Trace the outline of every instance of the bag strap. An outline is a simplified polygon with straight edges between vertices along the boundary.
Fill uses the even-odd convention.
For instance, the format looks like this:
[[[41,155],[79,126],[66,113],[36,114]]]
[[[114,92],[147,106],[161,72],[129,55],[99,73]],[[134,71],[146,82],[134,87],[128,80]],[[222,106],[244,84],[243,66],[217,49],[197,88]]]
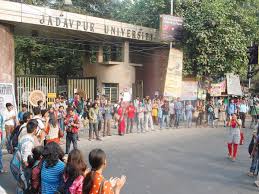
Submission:
[[[98,194],[102,194],[102,193],[104,186],[105,180],[104,177],[100,185],[99,189]]]

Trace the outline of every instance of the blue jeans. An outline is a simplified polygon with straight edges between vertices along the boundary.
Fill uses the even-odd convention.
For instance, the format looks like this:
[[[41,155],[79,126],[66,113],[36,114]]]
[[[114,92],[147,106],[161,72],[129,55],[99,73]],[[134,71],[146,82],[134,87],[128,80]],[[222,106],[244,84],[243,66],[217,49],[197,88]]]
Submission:
[[[208,125],[214,127],[214,114],[212,113],[208,113]]]
[[[192,126],[192,112],[189,112],[186,114],[187,126],[190,127]]]
[[[162,122],[160,124],[160,128],[162,128],[167,127],[168,129],[170,120],[169,115],[163,115],[162,118]],[[165,119],[166,121],[166,126],[165,123]]]
[[[253,158],[252,161],[250,169],[250,172],[254,174],[258,175],[259,167],[259,158],[257,153]]]
[[[64,118],[62,118],[58,120],[59,122],[60,129],[64,132],[65,128],[64,122]]]
[[[71,142],[73,143],[73,149],[77,149],[78,133],[75,133],[67,132],[66,139],[66,154],[69,154]]]
[[[181,114],[180,112],[176,112],[175,125],[175,127],[179,127],[180,118]]]

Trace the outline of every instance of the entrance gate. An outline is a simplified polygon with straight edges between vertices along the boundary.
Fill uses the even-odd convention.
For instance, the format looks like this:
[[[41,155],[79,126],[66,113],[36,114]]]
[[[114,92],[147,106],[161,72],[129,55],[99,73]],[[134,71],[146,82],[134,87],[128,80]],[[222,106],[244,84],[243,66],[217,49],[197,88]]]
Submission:
[[[68,98],[73,98],[75,93],[79,93],[81,97],[82,96],[89,98],[95,99],[96,95],[97,87],[97,81],[95,77],[84,77],[82,78],[70,78],[67,80],[68,86]]]
[[[22,104],[27,104],[27,106],[28,110],[32,110],[32,106],[29,101],[29,97],[31,92],[38,90],[42,91],[45,95],[47,100],[47,105],[45,104],[46,107],[53,102],[54,98],[48,98],[48,93],[57,93],[58,77],[59,76],[45,76],[33,75],[29,76],[25,75],[18,75],[20,76],[16,76],[16,86],[17,106],[18,110],[21,110]]]

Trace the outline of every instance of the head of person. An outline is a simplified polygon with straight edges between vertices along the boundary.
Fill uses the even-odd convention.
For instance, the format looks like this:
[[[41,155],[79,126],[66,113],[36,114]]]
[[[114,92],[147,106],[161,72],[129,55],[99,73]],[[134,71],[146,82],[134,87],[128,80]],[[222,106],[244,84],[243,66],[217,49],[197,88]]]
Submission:
[[[59,106],[59,111],[64,111],[64,106]]]
[[[71,116],[73,116],[74,115],[74,111],[73,107],[68,107],[67,109],[67,113]]]
[[[103,170],[105,169],[107,165],[106,156],[105,152],[103,150],[99,149],[93,149],[89,154],[89,162],[91,167],[91,171],[87,174],[84,180],[83,187],[83,193],[90,193],[91,188],[92,188],[96,171]]]
[[[43,101],[41,100],[40,99],[37,103],[38,106],[43,106]]]
[[[36,130],[38,126],[38,121],[36,119],[32,119],[28,121],[26,126],[27,130],[27,133],[30,134],[35,134]]]
[[[54,112],[50,112],[49,115],[49,124],[54,127],[56,127],[58,124],[58,120],[55,113]]]
[[[46,117],[45,118],[49,116],[49,111],[46,109],[42,110],[41,109],[41,113],[42,117]]]
[[[23,115],[23,123],[27,123],[28,121],[32,119],[32,113],[28,112],[25,112]]]
[[[52,106],[49,110],[49,113],[54,113],[55,111],[55,110]]]
[[[61,96],[60,98],[60,102],[62,102],[62,104],[65,100],[64,96]]]
[[[108,107],[109,106],[111,106],[111,101],[109,99],[107,102]]]
[[[40,107],[34,107],[33,110],[34,115],[41,115],[41,111]]]
[[[129,104],[131,106],[133,106],[133,102],[131,100]]]
[[[231,115],[233,120],[237,120],[237,115],[235,113]]]
[[[22,112],[27,112],[27,105],[26,104],[22,104]]]
[[[50,142],[44,147],[43,154],[43,158],[46,163],[46,168],[50,168],[55,166],[59,161],[60,160],[62,160],[64,156],[64,153],[61,147],[55,142]]]
[[[74,149],[69,153],[67,163],[64,171],[65,175],[69,177],[70,178],[74,179],[81,175],[85,175],[84,174],[87,168],[87,165],[84,159],[83,155],[80,150],[76,149]]]
[[[10,103],[6,103],[6,107],[8,111],[12,111],[13,109],[13,105]]]
[[[98,103],[94,102],[96,103],[93,103],[92,107],[96,109],[97,107],[98,109]]]
[[[177,102],[180,102],[180,97],[177,97]]]
[[[232,100],[229,102],[234,103],[234,99],[230,99]]]
[[[32,154],[34,161],[41,160],[42,158],[44,147],[45,146],[38,146],[32,149]]]
[[[59,98],[55,98],[55,102],[57,105],[60,101],[60,99]]]

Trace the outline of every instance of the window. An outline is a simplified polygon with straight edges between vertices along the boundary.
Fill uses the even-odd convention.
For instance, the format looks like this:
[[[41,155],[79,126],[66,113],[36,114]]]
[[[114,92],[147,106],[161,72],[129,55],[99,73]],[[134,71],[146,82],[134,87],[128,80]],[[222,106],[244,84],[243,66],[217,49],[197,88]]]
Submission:
[[[103,86],[105,96],[106,96],[108,100],[109,100],[113,103],[115,103],[118,99],[118,84],[114,83],[104,83],[104,88]]]

